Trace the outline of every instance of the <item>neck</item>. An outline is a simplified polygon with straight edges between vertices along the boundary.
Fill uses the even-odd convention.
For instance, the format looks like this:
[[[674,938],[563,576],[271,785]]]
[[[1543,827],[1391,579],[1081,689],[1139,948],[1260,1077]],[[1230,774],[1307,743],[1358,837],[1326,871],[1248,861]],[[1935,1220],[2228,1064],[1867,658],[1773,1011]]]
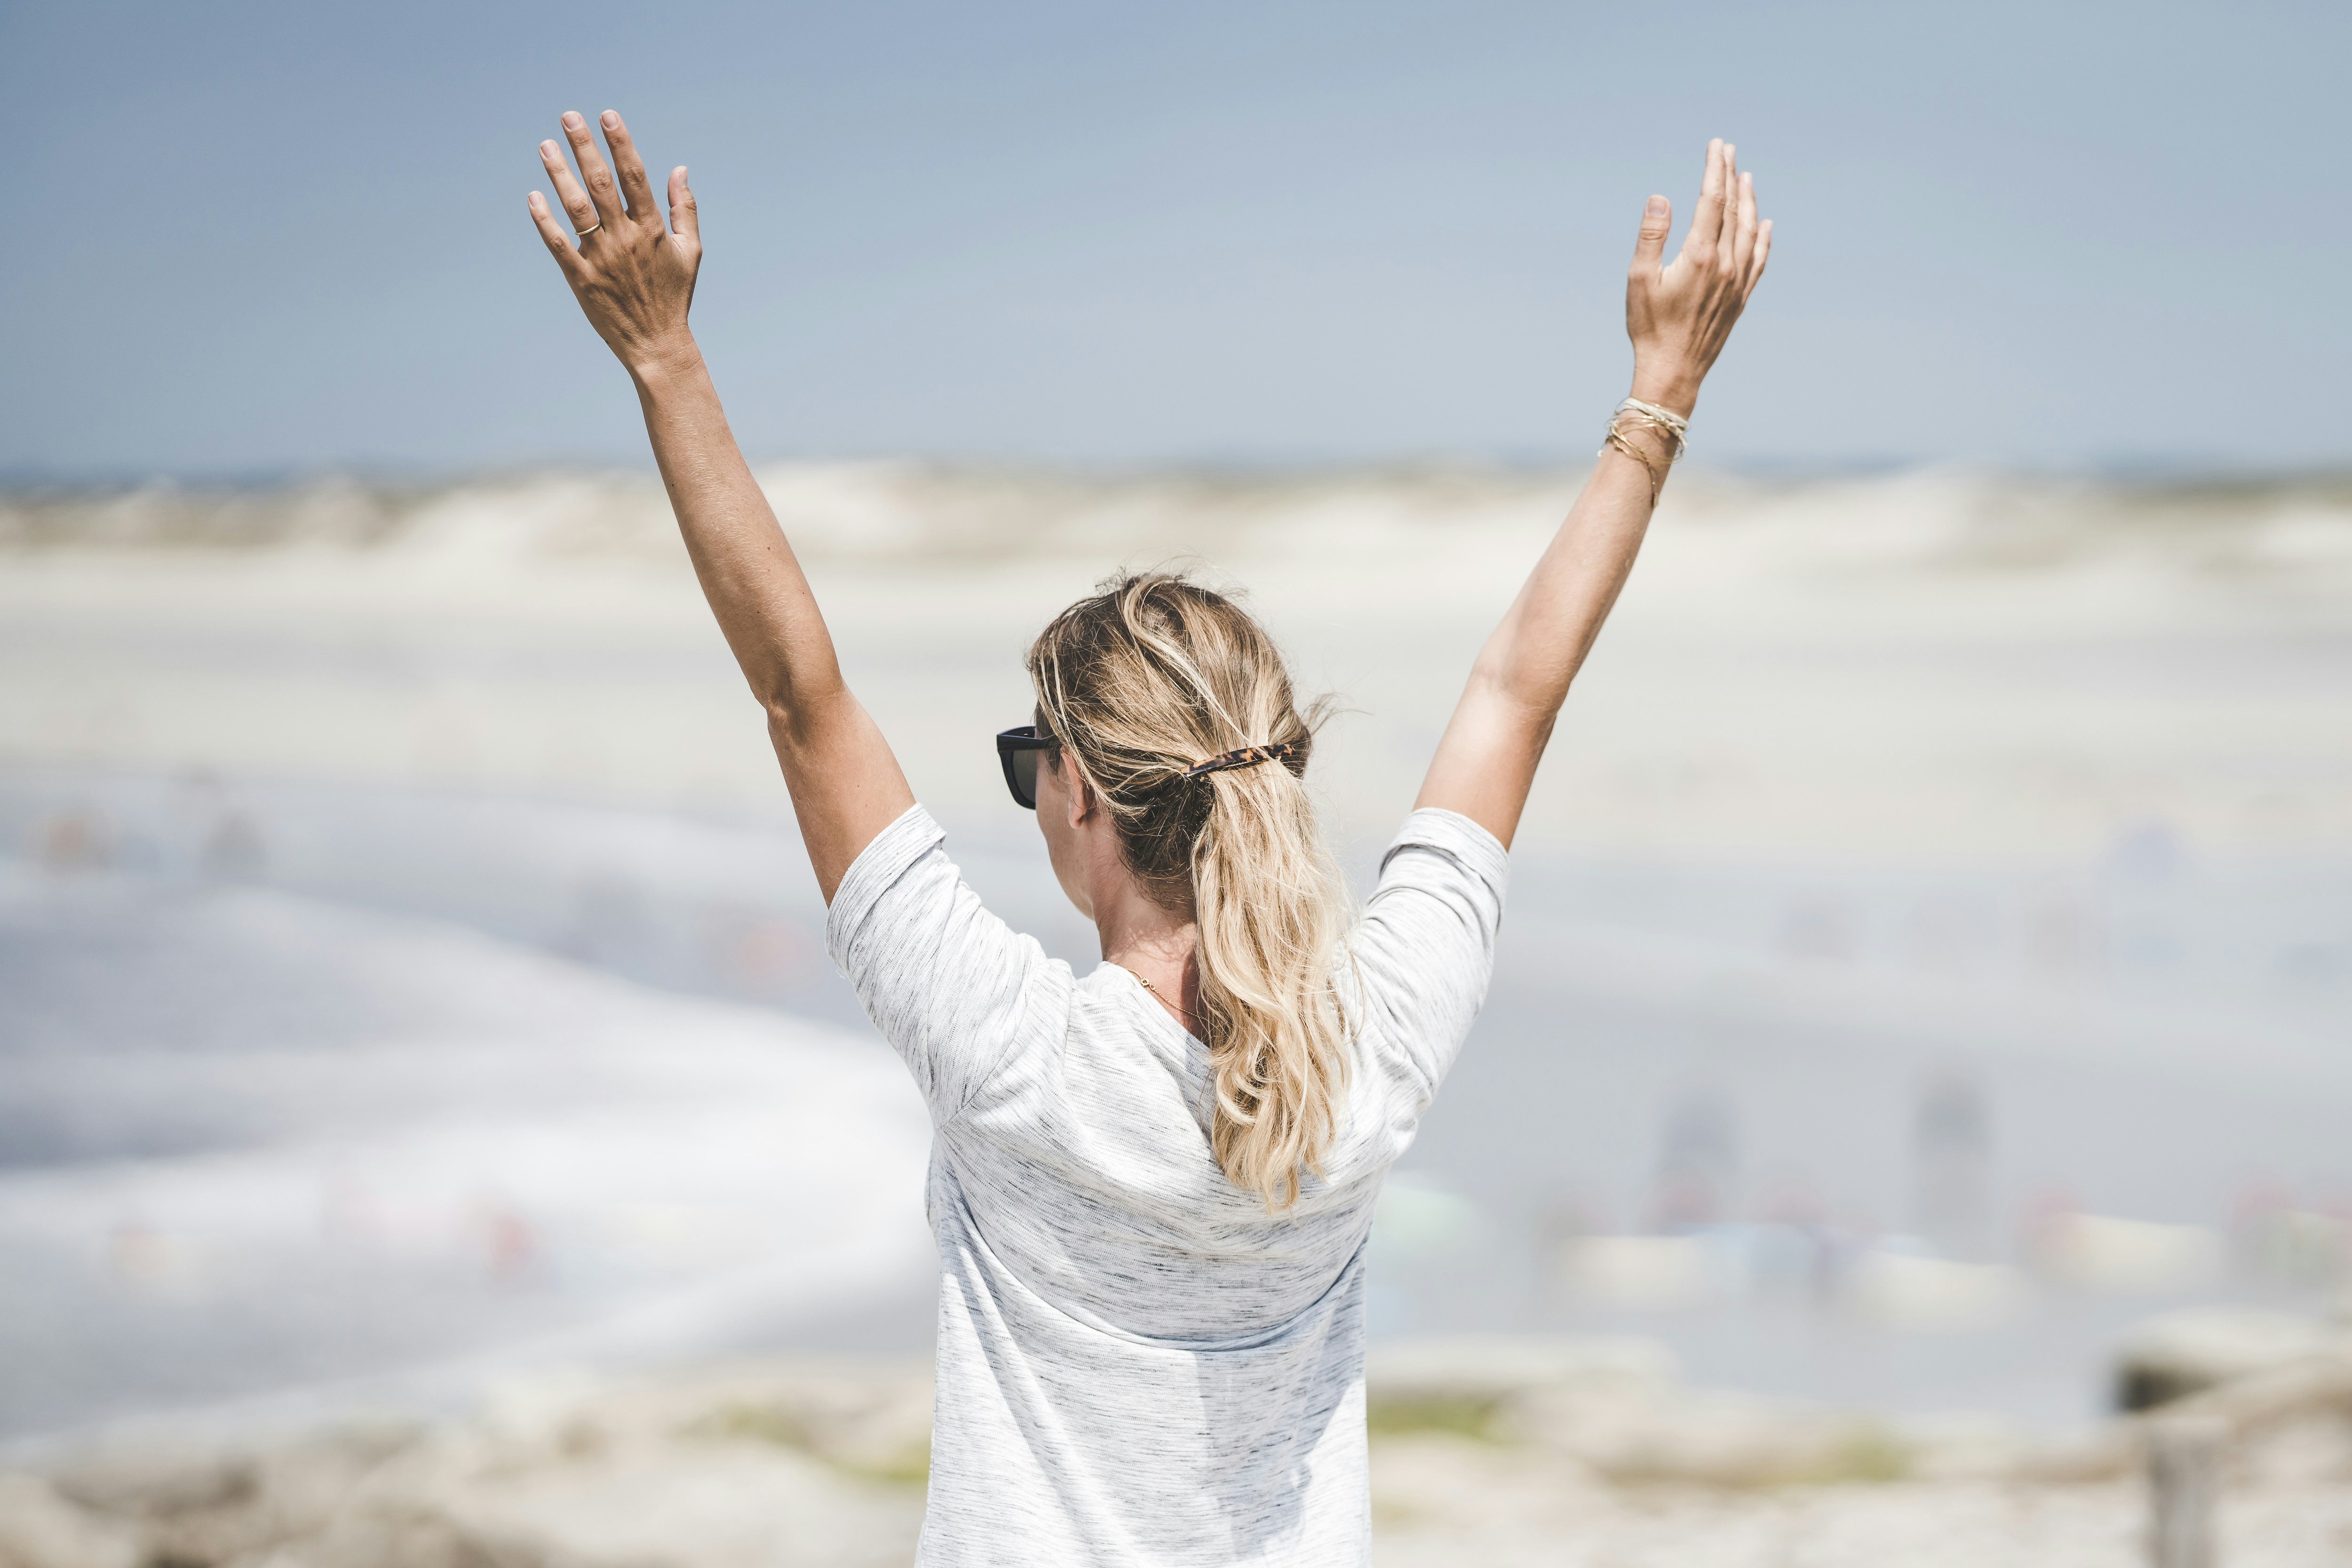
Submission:
[[[1189,914],[1167,910],[1143,897],[1129,879],[1121,879],[1123,885],[1095,903],[1096,922],[1103,957],[1148,982],[1152,994],[1178,1022],[1197,1034],[1197,925]]]

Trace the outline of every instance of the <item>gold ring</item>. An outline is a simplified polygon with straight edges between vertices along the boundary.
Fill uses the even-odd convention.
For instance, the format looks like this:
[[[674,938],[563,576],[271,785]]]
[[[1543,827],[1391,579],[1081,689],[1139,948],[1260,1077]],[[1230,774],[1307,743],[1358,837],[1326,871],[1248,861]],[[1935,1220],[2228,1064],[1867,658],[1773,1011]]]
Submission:
[[[583,239],[589,235],[598,231],[603,226],[601,219],[597,224],[591,226],[589,228],[578,231],[576,237]]]

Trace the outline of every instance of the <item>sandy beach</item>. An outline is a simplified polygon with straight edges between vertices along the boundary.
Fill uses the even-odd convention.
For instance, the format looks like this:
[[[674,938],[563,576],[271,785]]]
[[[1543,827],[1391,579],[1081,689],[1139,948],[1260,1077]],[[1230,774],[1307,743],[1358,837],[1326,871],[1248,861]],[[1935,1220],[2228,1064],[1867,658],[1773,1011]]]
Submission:
[[[58,1450],[0,1479],[0,1553],[21,1568],[118,1568],[161,1561],[223,1564],[614,1563],[850,1567],[907,1561],[919,1527],[929,1424],[929,1376],[920,1363],[839,1359],[705,1366],[649,1379],[572,1375],[509,1380],[463,1420],[350,1413],[304,1427],[152,1428]],[[2117,1423],[2069,1442],[2036,1444],[1964,1424],[1900,1426],[1687,1389],[1654,1343],[1456,1340],[1376,1354],[1372,1365],[1374,1563],[1402,1565],[1724,1564],[2032,1563],[2046,1568],[2118,1568],[2149,1560],[2151,1423]],[[2227,1439],[2211,1536],[2232,1568],[2320,1568],[2352,1548],[2352,1361],[2338,1348],[2179,1403],[2158,1418],[2177,1432],[2197,1424]]]
[[[426,485],[14,494],[0,502],[0,1437],[19,1444],[0,1546],[30,1563],[664,1562],[646,1529],[709,1562],[902,1561],[915,1526],[928,1286],[921,1110],[824,961],[818,906],[762,733],[646,478],[572,473]],[[1659,1437],[1639,1465],[1525,1415],[1542,1379],[1391,1423],[1378,1448],[1384,1563],[2135,1562],[2146,1509],[2131,1427],[2114,1425],[2116,1346],[2152,1313],[2217,1305],[2323,1318],[2351,1275],[2352,491],[2336,480],[2141,486],[1942,471],[1779,480],[1681,475],[1623,602],[1563,720],[1523,830],[1494,998],[1380,1218],[1371,1308],[1378,1343],[1638,1342],[1669,1371],[1609,1408]],[[1472,654],[1573,492],[1577,475],[1473,470],[1116,477],[876,464],[775,468],[762,477],[814,580],[850,673],[983,896],[1074,963],[1096,959],[1003,791],[986,737],[1026,714],[1020,652],[1045,618],[1114,566],[1189,560],[1248,591],[1309,686],[1342,696],[1314,778],[1360,870],[1394,828]],[[2222,1518],[2235,1563],[2336,1561],[2347,1540],[2341,1432],[2323,1414],[2243,1447]],[[169,1450],[94,1480],[107,1442],[178,1418]],[[1707,1470],[1726,1431],[1819,1464]],[[825,1206],[782,1199],[850,1158],[874,1173]]]

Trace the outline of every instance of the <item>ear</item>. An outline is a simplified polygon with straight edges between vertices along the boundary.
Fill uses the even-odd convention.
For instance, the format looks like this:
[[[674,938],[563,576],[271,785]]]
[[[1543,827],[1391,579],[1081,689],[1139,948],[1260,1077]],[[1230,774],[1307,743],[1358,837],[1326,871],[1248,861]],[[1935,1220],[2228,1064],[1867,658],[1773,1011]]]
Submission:
[[[1068,805],[1068,824],[1074,829],[1079,828],[1096,814],[1096,805],[1090,786],[1083,774],[1072,767],[1065,775]]]

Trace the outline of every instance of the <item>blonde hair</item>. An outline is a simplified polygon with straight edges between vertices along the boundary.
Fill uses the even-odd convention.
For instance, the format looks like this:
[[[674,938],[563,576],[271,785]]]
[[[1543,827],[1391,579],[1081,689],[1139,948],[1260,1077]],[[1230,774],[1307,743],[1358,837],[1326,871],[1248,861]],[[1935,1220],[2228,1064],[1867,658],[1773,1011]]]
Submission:
[[[1257,623],[1231,599],[1171,573],[1118,576],[1055,617],[1027,655],[1043,732],[1060,742],[1054,762],[1075,768],[1111,813],[1127,866],[1153,902],[1197,922],[1198,1034],[1211,1052],[1212,1152],[1232,1183],[1260,1194],[1270,1213],[1296,1205],[1303,1172],[1317,1172],[1336,1131],[1339,1097],[1348,1075],[1346,1026],[1334,980],[1348,910],[1347,890],[1302,780],[1322,705],[1299,712],[1280,654]],[[1296,748],[1286,759],[1186,777],[1192,764],[1229,751],[1266,744]]]

